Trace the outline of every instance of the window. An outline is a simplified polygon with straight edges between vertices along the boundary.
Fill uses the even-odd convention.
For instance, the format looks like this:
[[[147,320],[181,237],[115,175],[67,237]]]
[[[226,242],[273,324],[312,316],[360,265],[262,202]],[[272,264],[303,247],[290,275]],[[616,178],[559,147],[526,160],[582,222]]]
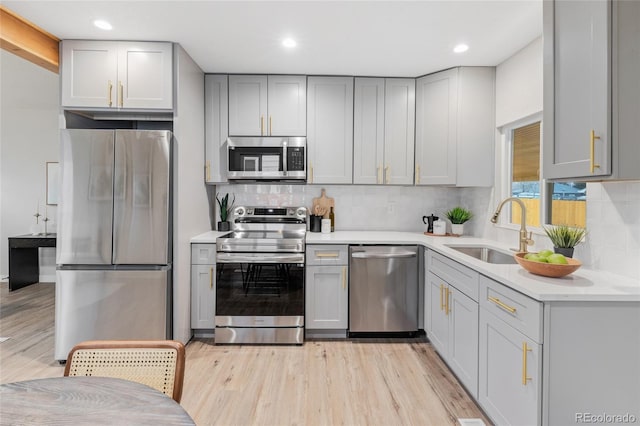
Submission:
[[[541,123],[538,119],[504,128],[504,134],[507,146],[508,171],[505,175],[509,177],[508,188],[509,193],[505,195],[519,198],[525,206],[527,226],[540,228],[542,224],[563,224],[571,226],[586,226],[586,183],[568,182],[545,183],[540,176],[541,163],[540,158],[540,145]],[[511,203],[511,213],[509,223],[519,225],[521,221],[521,209],[519,204]]]

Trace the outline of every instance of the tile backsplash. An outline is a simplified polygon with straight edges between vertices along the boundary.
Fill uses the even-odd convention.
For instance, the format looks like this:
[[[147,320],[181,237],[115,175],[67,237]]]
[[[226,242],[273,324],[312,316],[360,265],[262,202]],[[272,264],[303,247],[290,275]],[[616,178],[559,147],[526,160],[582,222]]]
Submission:
[[[489,223],[489,218],[497,205],[492,188],[468,188],[389,186],[331,185],[304,185],[234,184],[215,187],[219,193],[236,194],[236,205],[256,205],[277,206],[286,205],[311,207],[313,199],[320,196],[322,187],[326,190],[326,195],[335,199],[336,230],[383,230],[421,232],[426,229],[421,217],[432,214],[442,217],[446,210],[457,205],[470,208],[475,217],[465,225],[465,234],[514,244],[517,240],[517,230],[499,228]],[[588,234],[585,242],[576,247],[576,256],[589,268],[603,270],[640,280],[640,181],[629,182],[587,183],[587,224]],[[550,244],[545,235],[534,235],[536,243],[531,250],[549,248]]]
[[[306,185],[234,184],[232,185],[219,185],[216,189],[220,194],[230,193],[236,196],[236,205],[295,206],[305,206],[310,209],[313,203],[313,199],[321,195],[321,189],[325,188],[327,197],[335,198],[335,230],[378,230],[401,231],[424,231],[426,228],[422,221],[423,216],[433,214],[442,217],[445,211],[461,203],[459,190],[455,188],[397,186],[322,185]]]

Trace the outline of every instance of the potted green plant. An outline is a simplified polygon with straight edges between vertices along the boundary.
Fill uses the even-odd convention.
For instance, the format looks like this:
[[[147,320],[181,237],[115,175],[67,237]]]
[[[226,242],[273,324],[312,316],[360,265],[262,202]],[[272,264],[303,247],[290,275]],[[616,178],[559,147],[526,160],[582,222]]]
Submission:
[[[462,235],[464,230],[463,224],[469,220],[473,217],[473,215],[470,210],[460,206],[456,206],[445,213],[445,215],[452,225],[452,233],[458,235]]]
[[[567,257],[573,257],[574,247],[583,240],[586,235],[586,229],[581,227],[572,227],[565,225],[556,225],[552,226],[543,226],[545,232],[554,245],[554,252],[563,254]]]
[[[228,221],[228,217],[231,210],[235,202],[235,194],[230,205],[228,201],[230,195],[227,193],[224,197],[220,197],[220,194],[216,194],[216,200],[218,204],[219,208],[220,221],[217,224],[217,229],[220,231],[226,231],[230,230],[230,224]]]

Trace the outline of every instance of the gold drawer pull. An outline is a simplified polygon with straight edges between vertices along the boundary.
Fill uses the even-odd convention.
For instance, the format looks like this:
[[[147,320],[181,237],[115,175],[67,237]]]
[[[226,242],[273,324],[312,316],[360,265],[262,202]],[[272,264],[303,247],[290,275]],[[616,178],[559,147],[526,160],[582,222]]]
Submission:
[[[209,282],[210,280],[210,289],[214,288],[213,287],[213,267],[210,267],[209,278],[210,278]]]
[[[108,82],[108,106],[111,107],[112,107],[112,93],[113,85],[110,79]]]
[[[526,342],[522,342],[522,383],[525,387],[527,385],[527,381],[532,380],[532,378],[527,376],[527,352],[531,352],[532,350],[533,349],[529,348]]]
[[[442,283],[440,286],[440,309],[443,310],[444,310],[444,296],[443,298],[444,292],[444,286]]]
[[[450,311],[449,303],[449,299],[450,291],[448,287],[446,287],[445,290],[445,314],[447,317]]]
[[[488,297],[488,300],[494,303],[503,309],[513,314],[514,313],[516,312],[516,308],[510,306],[504,303],[497,298],[493,297]]]
[[[337,258],[339,257],[339,253],[316,253],[316,257],[323,258]]]

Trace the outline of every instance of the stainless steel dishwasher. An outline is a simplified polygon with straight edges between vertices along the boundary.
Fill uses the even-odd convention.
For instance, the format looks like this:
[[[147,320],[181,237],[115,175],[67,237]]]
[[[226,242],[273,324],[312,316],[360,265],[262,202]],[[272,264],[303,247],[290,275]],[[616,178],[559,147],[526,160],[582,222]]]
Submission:
[[[349,246],[350,266],[349,311],[349,335],[387,333],[413,335],[418,329],[418,246]]]

